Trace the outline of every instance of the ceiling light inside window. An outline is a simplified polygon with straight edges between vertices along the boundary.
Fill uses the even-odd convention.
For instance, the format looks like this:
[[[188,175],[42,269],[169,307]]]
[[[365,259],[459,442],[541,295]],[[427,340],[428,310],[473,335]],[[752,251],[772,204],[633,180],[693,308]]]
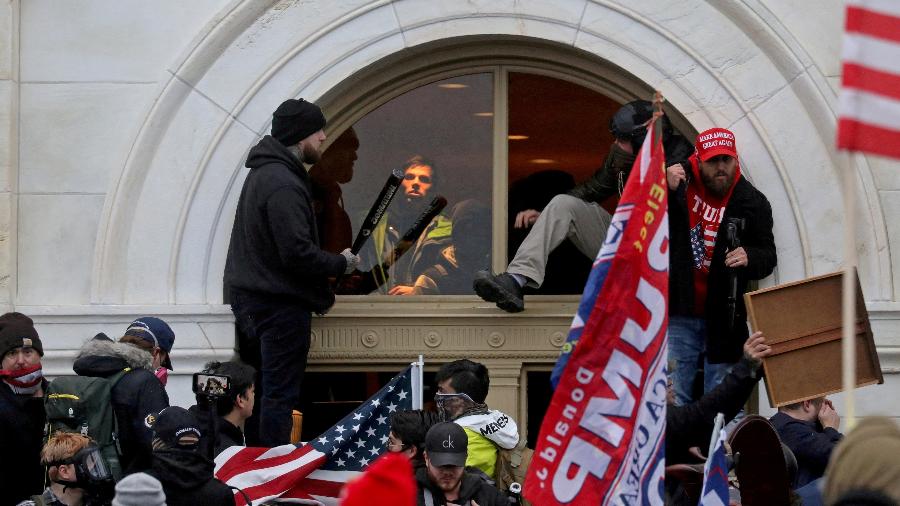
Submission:
[[[538,158],[534,159],[531,159],[530,162],[536,164],[552,164],[557,162],[556,160],[543,158]]]
[[[529,138],[529,136],[525,135],[508,135],[508,139],[511,140],[525,140]]]
[[[461,89],[469,87],[468,85],[460,83],[442,83],[444,84],[439,84],[438,87],[446,89]]]
[[[473,116],[480,117],[493,117],[493,112],[478,112],[473,114],[475,115]]]

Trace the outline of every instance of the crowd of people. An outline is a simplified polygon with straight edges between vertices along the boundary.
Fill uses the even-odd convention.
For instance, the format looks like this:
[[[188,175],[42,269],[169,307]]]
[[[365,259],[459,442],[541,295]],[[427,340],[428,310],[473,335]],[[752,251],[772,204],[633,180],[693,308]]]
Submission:
[[[390,258],[405,229],[417,219],[438,184],[435,163],[417,155],[404,164],[400,198],[374,231],[362,256],[349,248],[349,219],[343,211],[339,184],[349,180],[359,141],[352,129],[342,135],[334,155],[323,157],[325,117],[317,105],[298,99],[285,100],[273,114],[272,131],[250,150],[225,268],[224,283],[240,335],[240,361],[210,362],[197,376],[204,384],[195,386],[197,404],[187,409],[170,405],[166,386],[176,334],[161,318],[137,318],[115,340],[101,333],[86,341],[73,360],[73,375],[47,381],[42,372],[43,345],[30,317],[16,312],[0,316],[0,475],[4,480],[0,505],[129,505],[230,504],[239,493],[215,478],[213,458],[231,446],[277,446],[291,442],[292,410],[298,405],[310,342],[312,313],[325,314],[335,302],[335,287],[400,295],[435,293],[467,287],[507,312],[524,311],[524,289],[542,285],[549,253],[567,239],[592,260],[603,243],[612,216],[598,204],[622,191],[654,110],[646,100],[627,103],[609,121],[615,140],[602,168],[587,182],[553,199],[543,210],[525,209],[515,217],[515,226],[531,229],[504,273],[486,271],[488,237],[478,234],[490,213],[476,201],[459,202],[448,215],[438,213],[404,258]],[[670,241],[669,348],[670,395],[667,410],[666,460],[669,465],[692,464],[711,437],[717,412],[737,420],[761,376],[760,362],[773,351],[760,332],[748,336],[743,295],[750,281],[768,277],[776,265],[772,210],[766,198],[742,175],[734,133],[721,127],[701,132],[692,146],[663,119]],[[401,411],[393,414],[385,454],[345,490],[343,504],[373,504],[370,490],[380,490],[379,504],[457,505],[521,504],[520,490],[530,454],[512,416],[487,406],[490,381],[488,367],[469,359],[443,363],[435,379],[434,411]],[[900,431],[890,420],[868,420],[845,438],[834,405],[824,396],[781,407],[767,424],[784,449],[770,466],[784,467],[794,497],[806,504],[896,504],[900,499],[897,459]],[[689,486],[674,472],[666,481],[667,500],[674,504],[696,503]],[[323,242],[317,213],[332,213],[343,226]],[[751,488],[753,477],[740,484]]]

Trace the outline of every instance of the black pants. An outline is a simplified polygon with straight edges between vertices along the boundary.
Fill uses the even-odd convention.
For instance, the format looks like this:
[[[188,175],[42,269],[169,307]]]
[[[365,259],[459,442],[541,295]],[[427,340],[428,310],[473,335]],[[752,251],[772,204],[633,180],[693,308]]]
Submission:
[[[289,443],[292,424],[291,412],[299,402],[302,382],[305,371],[310,343],[311,321],[311,312],[295,304],[274,302],[270,299],[263,299],[242,293],[231,293],[231,305],[239,329],[245,336],[241,346],[259,346],[259,381],[257,385],[257,403],[260,407],[259,432],[259,444],[263,446],[276,446]],[[242,354],[254,355],[257,351],[253,349],[242,350]]]

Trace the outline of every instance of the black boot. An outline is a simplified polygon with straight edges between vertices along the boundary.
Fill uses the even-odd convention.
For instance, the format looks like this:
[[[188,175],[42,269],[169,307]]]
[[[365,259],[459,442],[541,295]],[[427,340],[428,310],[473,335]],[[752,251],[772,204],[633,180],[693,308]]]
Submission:
[[[495,275],[489,271],[485,270],[476,273],[473,285],[474,290],[483,300],[496,303],[499,308],[511,313],[524,311],[523,289],[511,275],[505,272]]]

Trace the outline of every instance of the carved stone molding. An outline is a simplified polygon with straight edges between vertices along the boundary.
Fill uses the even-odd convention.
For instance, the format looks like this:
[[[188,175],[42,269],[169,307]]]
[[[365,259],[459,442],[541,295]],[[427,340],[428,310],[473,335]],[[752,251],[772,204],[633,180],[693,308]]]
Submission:
[[[430,347],[433,348],[440,346],[443,339],[440,333],[436,331],[431,331],[426,333],[424,340],[425,344]]]
[[[378,333],[372,330],[369,330],[362,333],[360,340],[364,346],[368,348],[372,348],[378,345],[380,341]]]
[[[500,332],[490,332],[487,341],[490,346],[494,348],[499,348],[503,346],[506,342],[506,338],[504,334]]]

